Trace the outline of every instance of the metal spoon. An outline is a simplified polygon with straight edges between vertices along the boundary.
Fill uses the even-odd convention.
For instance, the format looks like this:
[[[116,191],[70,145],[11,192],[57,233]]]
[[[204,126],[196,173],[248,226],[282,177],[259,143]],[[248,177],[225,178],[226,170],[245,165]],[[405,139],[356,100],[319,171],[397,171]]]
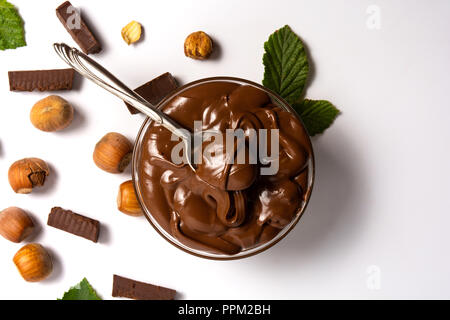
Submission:
[[[195,167],[192,162],[193,156],[193,150],[191,143],[194,141],[193,134],[181,126],[168,116],[125,85],[101,65],[77,49],[69,46],[63,43],[55,43],[53,46],[57,54],[69,65],[80,74],[131,105],[138,110],[182,139],[187,151],[187,161],[190,167],[195,171]]]

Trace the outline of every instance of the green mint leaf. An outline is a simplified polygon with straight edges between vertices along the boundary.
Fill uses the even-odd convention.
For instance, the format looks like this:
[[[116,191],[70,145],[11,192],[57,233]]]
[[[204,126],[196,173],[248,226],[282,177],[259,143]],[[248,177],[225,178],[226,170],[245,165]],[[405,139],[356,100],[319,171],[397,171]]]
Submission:
[[[89,283],[86,278],[82,278],[84,279],[78,284],[70,289],[69,291],[65,292],[64,296],[62,298],[57,300],[102,300],[97,294],[90,284]]]
[[[324,100],[310,100],[306,99],[301,102],[294,103],[292,106],[297,112],[302,120],[310,136],[322,133],[332,124],[340,112],[340,111],[329,102]]]
[[[18,47],[26,46],[24,31],[23,22],[15,7],[10,3],[5,0],[0,0],[0,50],[10,49],[14,49]]]
[[[272,34],[264,45],[265,52],[263,58],[263,63],[265,67],[263,85],[277,93],[289,103],[291,104],[297,101],[301,96],[306,83],[309,67],[307,56],[303,44],[298,36],[287,25]]]

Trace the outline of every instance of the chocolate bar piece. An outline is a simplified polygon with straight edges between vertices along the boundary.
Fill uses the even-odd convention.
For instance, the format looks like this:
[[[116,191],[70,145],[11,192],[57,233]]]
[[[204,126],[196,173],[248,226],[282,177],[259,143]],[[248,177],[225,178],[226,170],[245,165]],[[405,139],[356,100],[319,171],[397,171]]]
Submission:
[[[167,72],[137,88],[138,89],[133,90],[140,95],[146,100],[152,104],[157,105],[161,100],[178,87],[178,85],[174,77],[168,72]],[[130,104],[126,103],[127,106],[131,114],[136,114],[140,112],[131,106]]]
[[[73,69],[58,69],[56,70],[46,70],[24,71],[9,71],[8,73],[10,88],[11,91],[31,91],[35,90],[44,91],[71,90],[75,73]]]
[[[69,210],[65,210],[59,207],[53,207],[49,215],[47,224],[58,229],[62,230],[87,239],[97,243],[99,235],[100,225],[99,221],[77,214]]]
[[[85,54],[98,53],[102,49],[100,44],[86,24],[82,18],[79,11],[68,1],[67,1],[62,4],[56,9],[56,14],[59,19],[69,33]]]
[[[120,276],[114,275],[113,280],[113,288],[112,297],[124,297],[133,299],[138,300],[174,300],[175,294],[176,296],[176,291],[174,290],[137,281],[126,278]]]

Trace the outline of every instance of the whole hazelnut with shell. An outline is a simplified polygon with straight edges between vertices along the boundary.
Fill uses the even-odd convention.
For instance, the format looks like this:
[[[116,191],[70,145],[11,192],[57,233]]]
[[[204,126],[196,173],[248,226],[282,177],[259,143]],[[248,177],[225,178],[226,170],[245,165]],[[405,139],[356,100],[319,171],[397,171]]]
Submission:
[[[138,200],[134,189],[134,185],[132,179],[121,184],[119,188],[119,192],[117,198],[117,204],[118,210],[128,215],[133,216],[142,216],[143,214],[141,207]]]
[[[47,278],[51,273],[53,269],[53,265],[51,257],[45,248],[39,244],[35,243],[31,243],[22,247],[15,255],[13,261],[22,277],[29,282],[38,282],[43,280]]]
[[[51,95],[37,102],[32,108],[30,114],[30,119],[33,125],[38,129],[47,132],[59,131],[69,126],[73,119],[74,111],[72,106],[64,99],[59,96],[55,95]]]
[[[121,173],[129,164],[132,157],[133,145],[126,137],[119,133],[113,132],[108,133],[96,144],[93,155],[93,159],[98,168],[110,173]]]
[[[15,243],[19,243],[29,236],[33,232],[34,228],[34,224],[31,218],[25,211],[20,208],[16,207],[10,207],[0,212],[0,234],[6,239]]]

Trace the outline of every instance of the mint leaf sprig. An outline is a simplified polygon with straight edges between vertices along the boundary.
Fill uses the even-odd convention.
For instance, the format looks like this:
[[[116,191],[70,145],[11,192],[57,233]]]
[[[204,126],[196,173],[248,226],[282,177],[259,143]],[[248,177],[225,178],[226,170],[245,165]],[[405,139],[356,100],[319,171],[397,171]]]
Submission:
[[[298,36],[287,26],[286,26],[272,34],[264,45],[265,53],[263,57],[263,62],[265,69],[263,83],[264,86],[271,89],[276,92],[291,104],[297,101],[300,97],[305,86],[309,70],[309,65],[303,44]]]
[[[292,106],[299,115],[307,129],[310,136],[323,133],[334,121],[340,112],[337,108],[332,105],[329,101],[323,100],[312,100],[306,99],[302,101],[294,103]]]
[[[5,0],[0,0],[0,50],[10,49],[14,49],[20,47],[27,45],[26,44],[24,33],[23,21],[16,9],[12,4]]]
[[[307,55],[303,44],[299,37],[286,25],[269,36],[268,40],[264,45],[265,52],[263,58],[263,63],[265,68],[264,73],[263,85],[280,95],[283,98],[296,110],[303,122],[310,136],[322,133],[334,122],[340,111],[329,102],[324,100],[311,100],[307,99],[300,101],[307,81],[309,70],[309,65]]]
[[[65,292],[63,297],[57,300],[102,300],[97,294],[96,292],[89,283],[86,278],[82,278],[84,279],[79,283],[73,287],[71,287],[69,291]]]

